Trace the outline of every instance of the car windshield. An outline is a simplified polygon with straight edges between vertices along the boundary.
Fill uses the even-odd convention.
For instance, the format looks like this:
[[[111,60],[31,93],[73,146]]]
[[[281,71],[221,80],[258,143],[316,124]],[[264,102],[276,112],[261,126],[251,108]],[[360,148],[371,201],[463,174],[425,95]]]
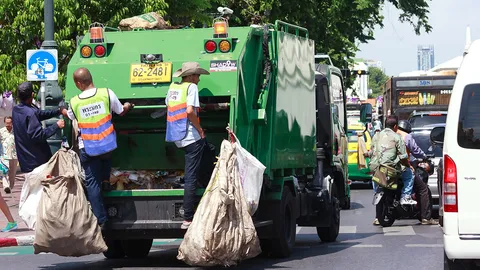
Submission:
[[[444,114],[440,114],[436,115],[420,115],[414,116],[409,119],[409,121],[411,124],[412,128],[416,128],[423,127],[429,125],[442,123],[446,123],[446,115]]]
[[[438,146],[432,145],[430,139],[430,130],[426,131],[424,131],[415,133],[411,133],[417,144],[425,153],[425,154],[429,155],[434,154],[436,158],[437,157],[441,157],[442,155],[442,148]]]

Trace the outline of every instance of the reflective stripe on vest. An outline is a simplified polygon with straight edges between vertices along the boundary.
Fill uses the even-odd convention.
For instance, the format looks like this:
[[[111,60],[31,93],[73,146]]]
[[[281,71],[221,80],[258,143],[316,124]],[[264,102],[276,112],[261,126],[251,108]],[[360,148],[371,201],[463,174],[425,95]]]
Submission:
[[[168,93],[167,119],[166,136],[166,142],[174,142],[183,140],[186,136],[188,127],[187,108],[187,103],[188,89],[191,83],[177,83],[173,82],[170,86]]]
[[[112,123],[112,116],[110,110],[110,102],[108,89],[104,88],[98,88],[93,96],[88,98],[80,98],[78,95],[71,99],[71,106],[77,120],[80,132],[80,136],[83,141],[85,152],[90,156],[98,156],[112,151],[117,148],[116,136],[113,124]]]

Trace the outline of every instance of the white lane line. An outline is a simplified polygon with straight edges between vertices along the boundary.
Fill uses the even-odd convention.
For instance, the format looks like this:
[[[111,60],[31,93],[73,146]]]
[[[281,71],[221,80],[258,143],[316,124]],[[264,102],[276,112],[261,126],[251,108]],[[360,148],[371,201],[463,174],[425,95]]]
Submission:
[[[303,227],[297,227],[296,230],[296,234],[298,234],[302,228]]]
[[[328,248],[350,248],[348,247],[357,248],[379,248],[384,247],[380,244],[359,244],[355,245],[343,244],[336,244],[332,245],[328,245]]]
[[[384,235],[387,236],[398,236],[415,235],[415,231],[414,231],[412,226],[400,226],[396,227],[389,227],[383,228]]]
[[[434,248],[439,247],[437,248],[443,247],[443,244],[406,244],[405,247],[429,247]]]
[[[345,233],[351,234],[355,234],[357,229],[357,226],[340,226],[340,230],[339,233],[342,234],[342,233],[347,234]]]
[[[17,252],[2,252],[1,254],[0,252],[0,256],[9,256],[16,255],[19,253]]]

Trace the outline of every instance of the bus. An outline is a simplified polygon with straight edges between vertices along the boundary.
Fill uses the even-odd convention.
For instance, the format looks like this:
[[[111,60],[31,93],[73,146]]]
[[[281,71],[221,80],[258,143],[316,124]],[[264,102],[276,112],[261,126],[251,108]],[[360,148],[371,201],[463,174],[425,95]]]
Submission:
[[[455,81],[456,75],[432,75],[424,76],[400,77],[391,77],[384,85],[384,95],[383,110],[385,116],[392,115],[397,115],[400,120],[407,120],[413,112],[429,111],[444,112],[448,111],[448,106]]]

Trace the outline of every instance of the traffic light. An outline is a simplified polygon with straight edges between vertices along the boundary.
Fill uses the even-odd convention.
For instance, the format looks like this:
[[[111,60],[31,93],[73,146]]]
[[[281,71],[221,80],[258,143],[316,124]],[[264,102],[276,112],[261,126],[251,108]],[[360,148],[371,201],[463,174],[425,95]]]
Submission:
[[[367,70],[354,70],[354,74],[359,75],[357,76],[365,75],[369,75],[369,71]]]

